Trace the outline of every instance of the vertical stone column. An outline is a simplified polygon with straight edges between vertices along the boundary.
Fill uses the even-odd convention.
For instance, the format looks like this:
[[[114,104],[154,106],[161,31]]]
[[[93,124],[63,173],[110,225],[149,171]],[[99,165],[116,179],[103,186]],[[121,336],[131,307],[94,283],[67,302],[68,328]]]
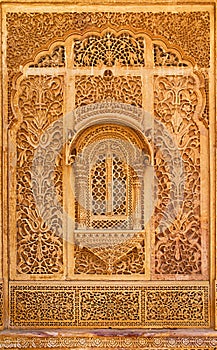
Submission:
[[[133,188],[133,229],[136,229],[141,230],[141,183],[139,178],[136,174],[135,176],[133,176],[132,186]]]
[[[87,189],[86,178],[86,171],[85,167],[80,165],[76,170],[77,176],[76,175],[77,183],[75,183],[75,185],[77,187],[77,191],[76,192],[78,195],[77,202],[78,200],[78,229],[86,229],[87,221],[86,223],[87,217],[87,212],[86,193]]]
[[[107,184],[108,188],[107,193],[107,215],[112,215],[113,209],[113,201],[112,197],[113,189],[113,185],[112,180],[113,176],[112,171],[112,157],[110,153],[109,155],[108,153],[106,162],[107,180]]]

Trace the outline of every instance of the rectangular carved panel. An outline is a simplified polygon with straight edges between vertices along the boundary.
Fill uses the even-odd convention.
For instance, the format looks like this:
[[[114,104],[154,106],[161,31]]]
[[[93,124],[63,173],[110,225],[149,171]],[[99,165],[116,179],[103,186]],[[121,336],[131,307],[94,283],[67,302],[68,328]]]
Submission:
[[[88,12],[88,13],[65,12],[61,13],[56,12],[52,12],[48,14],[35,12],[36,13],[18,13],[8,12],[7,16],[8,37],[7,41],[8,51],[7,65],[10,73],[19,70],[20,64],[31,58],[33,53],[40,47],[44,45],[45,38],[54,39],[57,32],[59,36],[63,36],[69,31],[75,29],[81,31],[95,30],[93,28],[100,28],[112,25],[116,29],[122,28],[126,23],[138,32],[147,31],[159,36],[163,36],[173,44],[183,47],[186,54],[192,56],[200,67],[209,67],[210,55],[210,13],[206,11],[182,12],[181,13],[165,12],[154,13],[150,12],[146,13],[145,12],[135,13],[131,12],[125,13],[104,12],[103,14],[99,12],[95,13]],[[28,39],[34,37],[34,41],[31,39],[31,46]],[[16,33],[16,40],[14,40],[14,33]],[[193,23],[190,28],[188,23]],[[35,30],[40,27],[40,31]],[[96,39],[96,35],[92,40]]]
[[[133,77],[129,75],[127,76],[113,76],[112,71],[110,70],[106,70],[103,77],[99,76],[91,76],[81,75],[80,77],[78,74],[75,78],[75,90],[76,88],[75,102],[76,108],[82,106],[92,103],[100,102],[105,101],[110,101],[127,103],[135,106],[142,107],[142,84],[141,77],[135,76]]]
[[[208,251],[207,239],[208,235],[208,228],[202,230],[201,216],[204,195],[208,190],[207,180],[202,188],[201,183],[203,181],[202,168],[206,168],[207,160],[202,154],[202,135],[207,132],[207,120],[200,107],[203,103],[197,76],[183,74],[185,75],[169,75],[155,76],[154,93],[154,109],[155,119],[163,125],[173,140],[175,146],[168,146],[165,135],[160,148],[156,143],[155,150],[156,173],[158,177],[156,186],[159,190],[159,196],[155,211],[154,221],[155,225],[155,264],[153,260],[155,278],[160,278],[164,275],[168,276],[172,274],[194,276],[194,278],[207,278],[208,272],[206,256],[202,256],[202,245]],[[162,137],[161,127],[156,127],[155,132],[156,137]],[[163,204],[165,207],[163,219],[159,209]],[[203,220],[208,223],[208,218],[204,213]],[[177,149],[172,157],[173,147]],[[157,227],[161,222],[161,230]],[[173,225],[168,225],[168,222],[173,222]],[[163,157],[164,151],[167,156]]]
[[[16,156],[17,160],[16,169],[16,178],[14,181],[16,188],[16,213],[10,213],[16,216],[16,221],[12,229],[16,234],[14,241],[16,253],[16,266],[12,266],[12,275],[16,271],[17,275],[45,275],[62,274],[63,270],[62,216],[62,207],[59,202],[54,200],[55,192],[61,193],[62,181],[62,167],[56,162],[57,154],[59,157],[59,150],[62,146],[62,125],[61,118],[63,114],[63,76],[31,76],[22,79],[20,83],[19,88],[15,95],[15,100],[18,106],[17,113],[22,118],[15,136],[11,127],[11,142],[16,142]],[[14,197],[13,192],[10,196]]]
[[[107,283],[102,284],[98,283],[92,284],[66,283],[57,285],[53,283],[41,284],[33,284],[33,282],[28,284],[18,283],[11,283],[10,288],[10,296],[11,300],[10,309],[10,327],[24,327],[28,328],[35,327],[74,327],[101,328],[109,326],[116,327],[140,327],[145,328],[154,327],[173,328],[177,327],[181,328],[190,327],[209,327],[208,284],[198,284],[176,285],[163,284],[156,287],[154,284],[141,284],[137,283],[133,284]]]
[[[38,285],[32,286],[28,285],[22,286],[11,286],[11,305],[10,309],[12,317],[11,322],[11,326],[34,327],[58,327],[60,326],[65,327],[70,326],[75,323],[75,291],[73,287],[67,286],[58,286]]]
[[[15,89],[11,98],[14,115],[8,115],[8,119],[16,124],[16,129],[10,128],[17,135],[10,140],[17,145],[13,155],[17,156],[16,173],[14,181],[16,189],[16,207],[11,214],[16,215],[17,227],[13,226],[13,248],[12,279],[24,279],[30,276],[63,276],[69,264],[64,254],[62,237],[69,225],[63,222],[62,197],[56,207],[51,192],[51,177],[55,177],[55,187],[61,198],[62,187],[69,188],[71,184],[62,178],[62,168],[59,163],[55,173],[48,178],[52,152],[47,152],[49,142],[41,148],[40,139],[47,131],[52,122],[60,120],[63,116],[65,107],[64,94],[70,95],[69,87],[56,70],[63,69],[61,74],[66,75],[66,81],[71,81],[73,94],[68,100],[74,99],[74,107],[80,107],[81,116],[73,110],[70,121],[64,124],[64,131],[73,137],[69,143],[77,137],[76,132],[77,122],[84,122],[83,113],[87,104],[89,109],[93,103],[112,102],[146,108],[147,96],[150,88],[150,112],[155,120],[153,139],[145,127],[147,117],[144,113],[141,122],[141,132],[148,140],[150,148],[154,145],[153,155],[157,182],[155,193],[159,192],[152,222],[147,244],[142,243],[137,253],[128,255],[126,265],[132,260],[139,261],[139,265],[144,262],[149,279],[174,279],[176,275],[181,279],[206,280],[208,276],[208,269],[205,251],[208,246],[208,231],[201,228],[201,216],[207,224],[207,218],[201,209],[202,194],[201,179],[201,159],[200,151],[203,147],[200,137],[201,133],[208,135],[207,112],[203,115],[205,100],[204,81],[202,71],[194,73],[192,60],[186,61],[184,51],[166,49],[166,43],[156,44],[154,37],[148,39],[145,30],[149,15],[153,22],[153,36],[160,23],[159,14],[122,14],[97,13],[94,22],[99,34],[93,36],[92,29],[86,35],[83,30],[90,25],[83,13],[83,21],[87,27],[81,25],[81,35],[71,34],[71,50],[69,55],[69,42],[64,38],[69,22],[76,18],[80,20],[80,15],[72,13],[62,14],[62,21],[66,27],[59,28],[59,15],[55,13],[49,15],[55,27],[62,36],[62,43],[51,47],[37,55],[33,44],[25,58],[29,60],[25,67],[26,76],[21,74],[18,80],[15,73],[17,48],[12,51],[10,45],[12,26],[18,29],[23,21],[28,19],[40,24],[44,17],[34,13],[30,18],[28,14],[18,14],[15,22],[13,14],[8,14],[8,65]],[[94,260],[92,252],[83,251],[83,247],[75,248],[69,259],[73,260],[72,264],[78,274],[84,273],[80,269],[81,261],[84,255],[88,256],[91,266]],[[209,13],[197,13],[202,28],[209,28]],[[193,13],[182,13],[182,25],[190,19],[196,21]],[[180,14],[171,16],[162,15],[169,28],[172,17],[179,22]],[[126,20],[135,28],[135,35],[130,34],[123,25]],[[35,178],[32,173],[35,164],[45,167]],[[181,167],[175,164],[177,148],[182,159]],[[169,68],[170,72],[157,74],[158,67]],[[95,67],[94,75],[88,75],[88,67]],[[168,147],[165,132],[174,143]],[[97,274],[108,274],[101,265]],[[140,220],[143,220],[145,209],[141,207]],[[100,226],[101,222],[95,221],[95,228],[108,228]],[[145,61],[146,56],[150,56],[148,70]],[[138,34],[141,30],[141,19],[144,23],[143,34]],[[114,28],[111,34],[108,28],[112,21]],[[144,274],[144,269],[138,268],[135,273]],[[184,71],[176,75],[176,69],[181,67]],[[154,258],[150,257],[150,247],[155,253]],[[80,67],[72,72],[68,67]],[[72,177],[76,188],[78,179]],[[77,204],[73,202],[68,207],[73,208]],[[163,140],[160,146],[155,144],[161,139]],[[99,31],[105,24],[107,29]],[[142,188],[141,198],[146,192]],[[51,39],[45,31],[45,38]],[[126,120],[132,124],[135,120]],[[144,261],[144,254],[149,258]],[[125,106],[122,114],[127,112]],[[78,188],[80,198],[82,191]],[[87,266],[88,275],[91,269]],[[123,274],[129,273],[126,268]],[[61,131],[57,137],[61,139]],[[97,267],[101,264],[97,259]],[[12,189],[11,197],[15,196]],[[55,73],[53,77],[50,68]],[[35,163],[35,153],[38,157]],[[114,76],[120,71],[121,75]],[[51,214],[50,207],[54,206]],[[55,231],[50,230],[51,225]],[[134,68],[129,71],[129,66]],[[207,43],[209,36],[207,32]]]

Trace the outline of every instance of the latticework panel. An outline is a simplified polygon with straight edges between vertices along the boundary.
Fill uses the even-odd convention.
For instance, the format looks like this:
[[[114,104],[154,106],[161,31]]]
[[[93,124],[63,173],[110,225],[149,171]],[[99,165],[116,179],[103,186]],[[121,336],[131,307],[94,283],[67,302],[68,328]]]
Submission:
[[[114,327],[146,327],[144,328],[169,326],[182,328],[189,327],[209,327],[208,285],[199,286],[195,284],[185,286],[165,285],[159,285],[158,287],[151,285],[140,285],[138,284],[125,286],[118,284],[108,285],[96,284],[75,285],[65,284],[60,285],[54,284],[46,284],[42,285],[32,284],[20,284],[12,283],[10,289],[11,302],[10,313],[10,326],[15,327],[71,327],[106,327],[110,325]]]

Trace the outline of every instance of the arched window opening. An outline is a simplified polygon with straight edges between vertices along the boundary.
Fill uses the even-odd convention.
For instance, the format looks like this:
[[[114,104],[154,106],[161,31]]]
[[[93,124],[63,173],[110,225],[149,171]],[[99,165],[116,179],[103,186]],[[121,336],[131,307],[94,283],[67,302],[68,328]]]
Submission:
[[[90,128],[83,133],[78,139],[76,147],[76,157],[73,165],[75,181],[75,197],[76,207],[75,214],[76,230],[140,230],[144,228],[144,182],[145,164],[150,157],[148,146],[142,142],[132,129],[118,125],[105,125]]]

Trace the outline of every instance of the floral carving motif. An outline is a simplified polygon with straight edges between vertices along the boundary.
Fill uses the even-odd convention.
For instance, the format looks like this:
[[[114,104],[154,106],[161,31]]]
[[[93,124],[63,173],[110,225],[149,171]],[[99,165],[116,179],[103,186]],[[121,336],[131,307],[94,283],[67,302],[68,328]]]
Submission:
[[[62,76],[31,76],[23,77],[16,93],[17,97],[13,110],[19,109],[20,125],[16,124],[16,152],[16,214],[17,232],[14,250],[16,254],[16,273],[19,278],[64,278],[63,270],[66,265],[70,276],[74,274],[75,279],[100,275],[124,279],[125,275],[146,278],[149,249],[146,245],[145,232],[138,234],[126,232],[129,227],[127,220],[107,221],[103,228],[101,220],[93,221],[94,233],[74,231],[73,272],[67,261],[67,255],[63,256],[63,214],[62,202],[63,186],[61,153],[63,128],[61,121],[64,106],[63,93],[64,82]],[[64,40],[73,33],[74,67],[104,66],[145,66],[145,48],[141,32],[152,38],[166,39],[192,58],[199,67],[209,67],[210,35],[209,12],[94,13],[7,13],[7,61],[9,77],[9,101],[13,92],[12,78],[28,63],[30,68],[65,67],[65,53]],[[205,249],[201,227],[200,133],[195,114],[198,105],[202,105],[193,76],[175,76],[154,77],[154,108],[156,121],[153,121],[153,155],[156,173],[155,190],[157,194],[154,221],[153,264],[150,278],[206,278],[203,267],[203,245]],[[65,282],[47,283],[10,283],[10,327],[106,327],[141,327],[145,328],[160,327],[209,327],[209,284],[163,284],[158,286],[154,283],[111,283]],[[123,115],[128,116],[131,106],[142,107],[142,79],[137,76],[113,76],[108,68],[102,76],[75,75],[75,105],[80,108],[73,113],[75,124],[85,120],[85,115],[95,117],[93,103],[102,102],[100,113],[108,112],[110,105],[113,114],[115,110],[111,102],[124,102],[127,106]],[[154,344],[144,339],[120,339],[115,336],[111,342],[92,337],[88,344],[93,347],[143,348],[173,348],[188,348],[189,343],[163,342],[159,336]],[[59,339],[25,340],[24,348],[36,347],[88,347],[83,339],[69,337],[68,341]],[[187,67],[186,63],[175,54],[154,44],[154,66]],[[146,128],[145,114],[139,109],[132,112],[134,121],[142,131]],[[115,232],[109,245],[109,237],[103,238],[102,230],[114,224],[115,229],[119,226],[119,233]],[[137,189],[133,193],[133,205],[137,200],[135,193],[141,193],[140,219],[144,216],[144,192]],[[119,184],[119,191],[115,199],[123,204],[127,186]],[[42,56],[39,50],[47,48],[55,40],[62,44]],[[207,102],[204,112],[199,117],[207,128],[209,111]],[[115,174],[118,181],[125,176],[120,159]],[[121,209],[116,205],[117,210],[124,216],[127,206],[125,202]],[[128,138],[131,144],[141,150],[132,135]],[[176,156],[179,151],[184,167],[179,167]],[[116,125],[113,132],[125,134],[125,130]],[[138,167],[144,167],[144,158],[136,159]],[[208,102],[208,76],[205,80],[205,92]],[[166,128],[172,136],[174,143],[164,135]],[[87,134],[79,150],[90,142]],[[197,344],[190,340],[189,349],[197,349]],[[83,211],[75,224],[85,221]],[[213,344],[204,341],[199,345],[212,348]],[[10,104],[8,110],[9,118],[13,118]],[[93,191],[98,196],[98,182]],[[178,202],[181,210],[177,213],[175,207]],[[50,193],[53,180],[55,193]],[[175,220],[171,221],[171,213],[175,214]],[[12,346],[20,347],[19,341]],[[100,133],[97,126],[94,134]],[[105,131],[109,131],[108,126],[104,126]],[[53,198],[58,197],[58,204]],[[4,291],[0,288],[1,297]],[[8,347],[4,341],[3,347]]]
[[[39,48],[45,45],[54,38],[63,38],[67,32],[94,30],[94,28],[105,28],[109,26],[117,30],[128,26],[132,27],[135,32],[143,30],[153,35],[165,38],[172,44],[179,45],[187,55],[193,57],[199,66],[209,67],[210,25],[209,12],[200,12],[193,12],[173,13],[169,12],[149,13],[129,13],[110,13],[106,12],[102,13],[24,13],[7,13],[7,29],[8,33],[7,44],[7,61],[9,73],[13,71],[18,72],[20,64],[24,64],[25,60],[30,60]]]
[[[157,323],[162,321],[162,319],[166,319],[167,321],[174,320],[185,321],[187,316],[189,321],[196,319],[201,320],[204,318],[202,313],[204,308],[203,291],[193,290],[193,287],[189,290],[181,290],[174,288],[175,289],[169,292],[164,290],[156,290],[148,291],[146,295],[147,305],[147,320],[152,321]],[[173,307],[170,306],[173,305]]]
[[[52,282],[44,284],[21,284],[12,283],[10,287],[11,304],[10,313],[10,325],[17,327],[60,327],[85,326],[90,328],[103,327],[110,325],[120,327],[141,327],[145,328],[154,327],[158,327],[197,326],[201,327],[209,325],[208,292],[208,285],[189,285],[175,286],[173,285],[147,286],[137,283],[133,285],[107,284],[99,283],[91,284],[85,283],[85,285],[64,283],[57,284]]]
[[[13,296],[13,301],[11,311],[12,315],[11,326],[41,327],[46,326],[46,327],[64,326],[69,326],[73,324],[75,320],[75,292],[72,288],[65,286],[49,286],[33,287],[29,286],[23,287],[11,287],[11,292]]]
[[[126,288],[122,292],[120,289],[104,288],[103,287],[98,290],[89,290],[80,291],[79,295],[80,297],[81,309],[80,322],[88,325],[88,322],[98,323],[99,318],[102,324],[111,324],[115,321],[128,322],[135,322],[140,320],[140,313],[139,306],[141,305],[140,296],[140,291]]]
[[[117,101],[137,106],[142,106],[142,96],[141,92],[142,84],[140,77],[126,76],[113,76],[111,71],[107,70],[104,74],[104,77],[98,76],[76,76],[75,82],[76,94],[76,107],[78,107],[92,103],[103,101]]]
[[[63,46],[58,46],[54,48],[51,54],[47,54],[43,56],[38,59],[37,63],[30,65],[30,67],[34,67],[38,68],[43,67],[64,67],[65,65],[65,47]]]
[[[168,325],[172,320],[175,324],[176,320],[179,325],[188,326],[188,322],[193,322],[197,319],[197,324],[205,325],[209,322],[209,318],[208,314],[204,315],[202,311],[208,308],[207,291],[206,287],[187,286],[186,285],[184,289],[182,286],[175,286],[170,288],[166,288],[160,287],[160,291],[158,287],[150,287],[145,294],[146,300],[146,318],[147,322],[150,322],[150,325],[156,326],[163,323]]]
[[[63,145],[61,144],[62,132],[59,124],[55,125],[55,120],[58,120],[62,115],[63,92],[62,88],[63,80],[61,76],[57,77],[43,76],[30,76],[21,82],[18,97],[18,104],[23,120],[17,133],[17,247],[17,272],[20,274],[52,274],[61,272],[63,267],[62,246],[62,231],[61,214],[62,208],[54,205],[50,184],[54,179],[54,186],[60,187],[62,182],[60,165],[57,165],[53,171],[51,165],[55,160],[55,152],[59,143],[59,151]],[[45,137],[45,132],[53,122],[52,129],[46,136],[53,137],[52,143],[48,149],[49,140]],[[51,214],[49,209],[51,206],[53,209]]]
[[[113,113],[113,109],[114,110],[118,113],[124,113],[125,116],[131,118],[137,122],[142,126],[142,124],[144,116],[144,111],[141,109],[137,109],[135,114],[134,107],[130,105],[132,104],[123,104],[119,102],[115,102],[105,101],[106,102],[101,102],[82,106],[82,107],[76,109],[74,113],[75,124],[79,123],[80,122],[91,117],[96,113],[100,113],[102,114],[109,113]]]
[[[139,137],[129,128],[114,124],[104,124],[95,126],[86,130],[74,144],[77,152],[77,156],[73,164],[76,186],[75,191],[79,204],[76,209],[75,256],[75,274],[101,274],[105,275],[122,274],[145,274],[145,252],[144,233],[140,234],[130,230],[142,231],[142,220],[143,196],[138,195],[136,186],[143,185],[144,160],[150,156],[146,143],[142,143]],[[94,228],[94,233],[87,230]],[[140,174],[141,179],[137,179]]]
[[[210,95],[209,90],[209,75],[206,69],[205,68],[202,72],[204,78],[204,82],[205,96],[206,102],[204,110],[202,116],[199,116],[199,118],[204,124],[206,128],[209,128],[209,107],[210,103],[209,96]]]
[[[75,39],[74,46],[74,65],[79,67],[86,66],[99,66],[104,65],[110,67],[114,65],[125,66],[145,66],[144,55],[144,41],[142,37],[134,38],[128,33],[123,33],[117,36],[109,32],[102,36],[92,35],[82,40]]]
[[[189,66],[185,63],[181,62],[180,61],[178,57],[177,54],[174,53],[169,51],[165,51],[160,45],[154,44],[154,61],[155,67],[162,66],[172,66],[181,67],[185,67]]]
[[[168,225],[164,232],[160,232],[156,231],[156,236],[155,247],[156,251],[155,270],[156,274],[197,274],[201,273],[201,233],[199,216],[200,210],[200,133],[194,119],[195,109],[199,98],[196,91],[195,81],[193,77],[178,76],[155,77],[155,115],[157,119],[164,123],[168,130],[173,134],[182,158],[183,167],[180,168],[182,180],[178,183],[176,188],[170,188],[170,193],[173,199],[168,210],[164,210],[164,218],[162,219],[160,212],[160,207],[157,206],[155,213],[155,220],[156,228],[163,219]],[[164,168],[157,168],[161,175],[160,176],[163,189],[166,185],[165,176],[165,164]],[[174,211],[176,219],[170,224],[166,213]],[[173,207],[178,200],[180,202],[181,210],[178,214]],[[168,162],[171,157],[169,153],[164,161]],[[160,196],[164,196],[164,191],[159,190]],[[168,191],[166,197],[161,200],[167,202]],[[157,131],[159,138],[161,133],[160,128]],[[168,148],[168,144],[164,146]],[[178,188],[180,192],[176,192]],[[174,169],[178,168],[175,165]]]
[[[144,264],[145,256],[145,246],[144,241],[141,237],[140,239],[135,239],[130,242],[119,244],[112,247],[103,248],[95,248],[85,247],[81,248],[78,246],[75,247],[75,274],[85,274],[94,275],[98,274],[105,275],[112,275],[119,274],[117,275],[141,274],[145,275],[145,268]],[[110,239],[111,243],[115,238]]]

